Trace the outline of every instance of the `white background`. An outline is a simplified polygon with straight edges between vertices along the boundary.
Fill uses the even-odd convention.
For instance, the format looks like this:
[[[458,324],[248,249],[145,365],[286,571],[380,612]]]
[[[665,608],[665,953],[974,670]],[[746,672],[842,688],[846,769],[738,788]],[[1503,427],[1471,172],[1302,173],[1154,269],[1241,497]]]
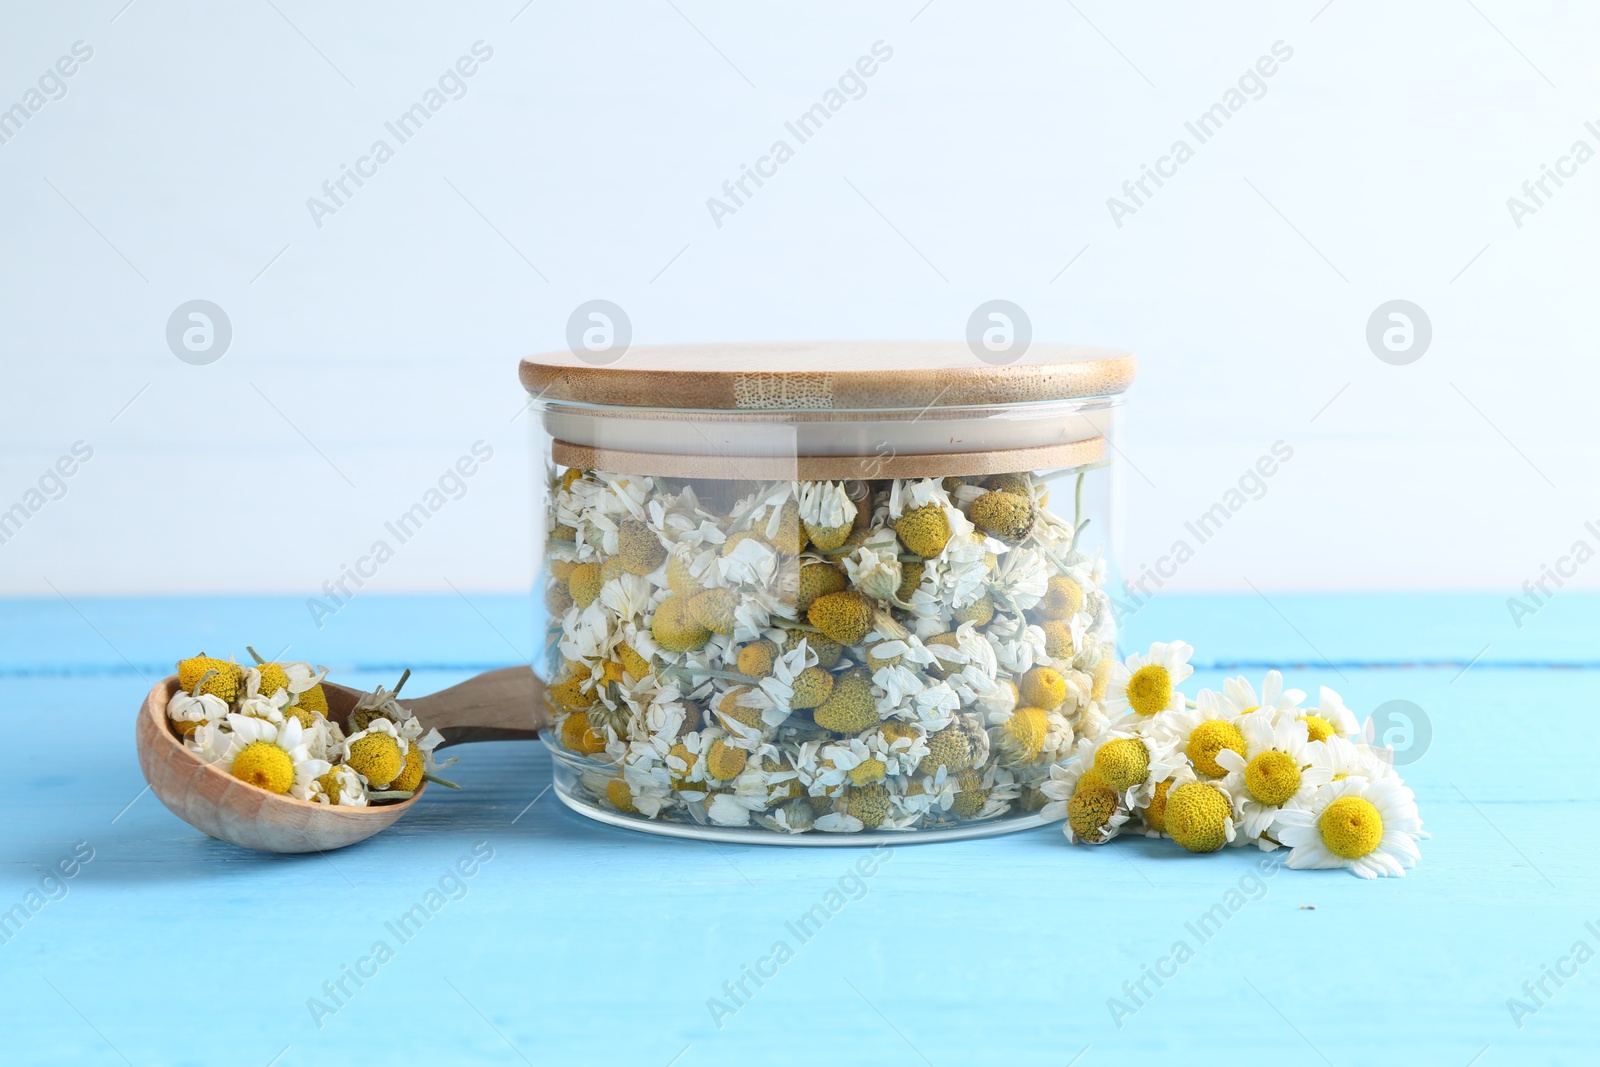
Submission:
[[[369,585],[381,590],[519,590],[530,584],[529,438],[515,371],[521,355],[562,346],[568,313],[598,296],[627,308],[637,343],[733,339],[957,338],[978,302],[1004,296],[1029,310],[1037,338],[1128,347],[1143,361],[1127,415],[1127,571],[1137,574],[1277,439],[1295,458],[1167,587],[1193,589],[1505,588],[1520,586],[1600,518],[1595,475],[1597,160],[1517,228],[1505,200],[1600,121],[1595,10],[1494,1],[1182,4],[906,2],[735,5],[704,0],[434,4],[102,2],[0,6],[0,109],[17,102],[80,39],[95,55],[0,151],[0,510],[10,506],[78,439],[95,455],[0,551],[0,594],[312,591],[352,561],[479,439],[495,456]],[[854,99],[720,230],[704,204],[881,39],[895,52]],[[1145,208],[1115,227],[1105,204],[1280,39],[1294,55]],[[494,58],[321,229],[305,204],[480,39]],[[225,308],[235,337],[220,363],[190,367],[167,350],[164,326],[178,304],[198,297]],[[1432,347],[1408,367],[1381,363],[1365,344],[1368,315],[1394,297],[1417,301],[1433,320]],[[1600,562],[1576,580],[1600,586]]]

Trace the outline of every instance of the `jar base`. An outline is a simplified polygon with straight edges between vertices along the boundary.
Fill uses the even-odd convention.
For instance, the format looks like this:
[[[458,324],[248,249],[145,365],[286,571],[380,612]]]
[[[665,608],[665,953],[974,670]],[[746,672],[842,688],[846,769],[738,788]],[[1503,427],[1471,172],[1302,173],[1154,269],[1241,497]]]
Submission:
[[[1038,815],[1017,816],[942,828],[899,831],[863,831],[855,833],[831,833],[815,831],[787,834],[758,827],[731,827],[650,819],[605,808],[567,791],[557,774],[552,789],[564,806],[585,817],[608,825],[657,835],[720,843],[790,847],[873,847],[885,844],[908,845],[996,836],[1053,824]]]

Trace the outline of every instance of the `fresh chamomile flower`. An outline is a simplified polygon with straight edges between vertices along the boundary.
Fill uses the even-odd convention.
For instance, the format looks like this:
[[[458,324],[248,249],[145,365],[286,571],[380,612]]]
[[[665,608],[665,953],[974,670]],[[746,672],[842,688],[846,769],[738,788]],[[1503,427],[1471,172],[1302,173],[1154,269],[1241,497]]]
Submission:
[[[275,794],[292,796],[303,800],[310,799],[317,779],[331,768],[329,761],[311,758],[299,721],[291,718],[276,724],[260,718],[235,713],[229,715],[224,723],[210,723],[196,733],[201,756],[241,780]]]
[[[1229,750],[1246,759],[1252,754],[1240,725],[1242,717],[1225,711],[1217,692],[1203,689],[1197,695],[1195,709],[1186,708],[1166,714],[1154,724],[1156,731],[1176,747],[1203,780],[1219,780],[1228,774],[1228,769],[1217,761],[1218,754],[1224,750]]]
[[[1147,807],[1157,783],[1168,779],[1186,765],[1184,756],[1169,739],[1153,732],[1141,733],[1135,730],[1115,729],[1101,732],[1079,746],[1079,753],[1107,784],[1117,791],[1130,808]]]
[[[1279,670],[1270,670],[1264,677],[1259,697],[1250,682],[1241,675],[1224,680],[1221,698],[1222,707],[1234,714],[1242,715],[1264,708],[1274,713],[1298,714],[1299,705],[1305,698],[1305,693],[1297,689],[1283,690],[1283,676]]]
[[[1186,642],[1175,641],[1168,643],[1154,642],[1147,653],[1130,655],[1124,663],[1114,663],[1106,697],[1107,711],[1114,718],[1120,714],[1129,713],[1147,717],[1166,711],[1182,711],[1186,702],[1176,687],[1194,672],[1188,661],[1194,650]]]
[[[1266,835],[1279,811],[1289,805],[1307,801],[1315,790],[1332,780],[1332,771],[1315,760],[1304,722],[1288,716],[1273,719],[1266,715],[1246,713],[1235,721],[1244,737],[1248,757],[1226,746],[1216,753],[1216,763],[1229,772],[1222,782],[1234,799],[1236,819],[1243,839],[1256,842],[1264,851],[1276,848],[1278,844]]]
[[[1362,730],[1354,714],[1350,712],[1337,692],[1326,686],[1321,686],[1319,697],[1319,706],[1302,712],[1302,717],[1307,726],[1311,740],[1317,741],[1332,737],[1355,738]]]
[[[1373,779],[1350,777],[1319,788],[1305,805],[1280,810],[1272,828],[1273,836],[1290,850],[1286,865],[1296,869],[1347,868],[1360,877],[1401,876],[1421,858],[1417,841],[1425,835],[1412,791],[1396,777]]]
[[[1331,736],[1322,741],[1312,743],[1308,749],[1312,767],[1327,774],[1329,781],[1337,782],[1349,777],[1362,777],[1372,780],[1383,778],[1397,777],[1391,762],[1389,750],[1375,748],[1369,744],[1336,736]]]
[[[1143,834],[1147,837],[1163,837],[1167,835],[1166,815],[1167,801],[1172,790],[1184,785],[1199,781],[1193,770],[1186,762],[1168,771],[1165,777],[1158,778],[1153,773],[1148,783],[1148,796],[1135,808],[1141,820]]]
[[[1216,851],[1236,841],[1237,829],[1233,814],[1233,801],[1228,791],[1220,783],[1195,781],[1173,786],[1166,795],[1164,822],[1167,835],[1188,851],[1199,853]]]
[[[1063,832],[1070,843],[1104,844],[1115,838],[1132,815],[1121,792],[1105,779],[1094,763],[1095,741],[1082,737],[1076,746],[1075,757],[1070,763],[1051,765],[1048,779],[1040,784],[1040,791],[1048,800],[1039,814],[1048,821],[1064,818]]]

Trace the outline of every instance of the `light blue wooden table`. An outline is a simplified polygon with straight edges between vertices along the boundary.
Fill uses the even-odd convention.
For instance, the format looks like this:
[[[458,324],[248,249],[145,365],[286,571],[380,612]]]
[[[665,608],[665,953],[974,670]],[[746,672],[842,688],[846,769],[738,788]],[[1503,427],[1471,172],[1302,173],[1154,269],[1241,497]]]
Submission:
[[[549,761],[536,743],[464,746],[453,774],[465,792],[435,791],[394,830],[340,853],[294,857],[257,855],[202,837],[144,792],[133,748],[133,717],[145,691],[181,655],[292,645],[289,654],[329,664],[338,681],[370,687],[413,665],[418,693],[527,657],[534,639],[524,598],[359,598],[318,631],[301,602],[283,599],[0,601],[0,705],[5,743],[0,910],[12,909],[0,943],[0,1064],[261,1065],[460,1063],[1092,1065],[1140,1062],[1370,1065],[1595,1063],[1600,1057],[1600,961],[1576,962],[1575,943],[1600,952],[1600,780],[1593,751],[1600,705],[1600,599],[1564,593],[1518,631],[1498,597],[1162,597],[1129,621],[1132,641],[1181,636],[1200,646],[1197,684],[1218,685],[1228,665],[1284,665],[1293,685],[1333,684],[1362,713],[1393,698],[1413,701],[1427,715],[1432,741],[1406,769],[1434,838],[1410,878],[1367,883],[1341,872],[1282,872],[1256,883],[1253,849],[1196,858],[1142,837],[1100,849],[1070,848],[1055,828],[977,841],[895,848],[858,873],[867,851],[712,846],[604,828],[568,812],[547,792]],[[1129,1015],[1115,1021],[1107,1005],[1183,939],[1195,955]],[[1246,902],[1202,943],[1188,925],[1238,888]],[[802,942],[791,924],[836,889],[841,906]],[[401,940],[395,925],[418,902],[438,905]],[[1513,1020],[1510,997],[1537,1009]]]

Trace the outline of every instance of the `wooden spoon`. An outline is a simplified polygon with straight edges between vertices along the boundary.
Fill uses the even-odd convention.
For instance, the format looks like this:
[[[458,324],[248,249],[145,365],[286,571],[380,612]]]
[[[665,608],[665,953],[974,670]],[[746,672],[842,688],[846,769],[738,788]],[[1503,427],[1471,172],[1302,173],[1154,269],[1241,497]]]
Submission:
[[[409,799],[394,803],[360,807],[322,805],[266,792],[208,763],[184,746],[167,722],[167,702],[179,690],[176,674],[156,683],[141,707],[136,729],[139,764],[152,790],[170,811],[208,835],[251,849],[285,853],[328,851],[359,842],[393,824],[423,795],[425,784]],[[403,702],[425,726],[438,729],[444,739],[440,747],[475,741],[534,739],[545,723],[541,684],[528,666],[492,670],[429,696]],[[344,727],[361,692],[324,681],[330,717]]]

